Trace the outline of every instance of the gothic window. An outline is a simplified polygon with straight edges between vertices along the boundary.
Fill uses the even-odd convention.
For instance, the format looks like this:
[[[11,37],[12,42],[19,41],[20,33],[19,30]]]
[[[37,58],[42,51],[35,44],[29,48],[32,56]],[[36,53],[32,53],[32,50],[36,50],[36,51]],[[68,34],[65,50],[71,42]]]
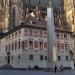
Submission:
[[[15,22],[16,18],[15,20],[16,14],[16,10],[14,6],[12,9],[11,21],[12,27],[15,27]]]
[[[68,49],[68,45],[69,44],[65,43],[65,51],[69,50]]]
[[[18,42],[18,47],[20,50],[20,46],[21,42],[19,40]]]
[[[42,37],[42,31],[40,31],[39,34],[40,37]]]
[[[17,48],[17,42],[15,42],[15,51]]]

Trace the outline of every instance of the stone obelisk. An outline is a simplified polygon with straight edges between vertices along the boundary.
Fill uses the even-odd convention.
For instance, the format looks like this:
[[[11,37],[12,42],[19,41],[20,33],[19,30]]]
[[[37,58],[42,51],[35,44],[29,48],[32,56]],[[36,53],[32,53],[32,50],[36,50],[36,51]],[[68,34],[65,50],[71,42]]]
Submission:
[[[54,20],[53,9],[52,5],[51,0],[49,0],[47,8],[47,26],[48,40],[48,68],[51,67],[53,67],[54,63],[55,65],[56,59],[56,49],[55,42],[56,44],[55,39],[55,33]]]

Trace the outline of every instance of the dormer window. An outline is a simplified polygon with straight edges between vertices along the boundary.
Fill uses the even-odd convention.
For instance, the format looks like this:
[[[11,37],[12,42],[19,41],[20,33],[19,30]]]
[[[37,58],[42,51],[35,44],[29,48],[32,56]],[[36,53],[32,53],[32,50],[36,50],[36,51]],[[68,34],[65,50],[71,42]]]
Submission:
[[[32,24],[36,24],[36,22],[32,21]]]
[[[32,24],[36,24],[36,22],[32,21],[29,22]]]

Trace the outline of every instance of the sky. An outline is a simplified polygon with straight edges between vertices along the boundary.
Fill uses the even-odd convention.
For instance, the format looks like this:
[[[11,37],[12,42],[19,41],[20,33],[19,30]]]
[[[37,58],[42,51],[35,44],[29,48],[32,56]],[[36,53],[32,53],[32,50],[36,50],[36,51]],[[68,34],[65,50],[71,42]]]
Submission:
[[[41,7],[44,7],[44,9],[47,5],[47,1],[49,0],[40,0]],[[59,0],[52,0],[52,3],[54,7],[58,7],[59,3]],[[31,5],[35,5],[36,1],[37,0],[30,0],[30,2]],[[26,4],[27,2],[28,4],[29,0],[23,0]]]

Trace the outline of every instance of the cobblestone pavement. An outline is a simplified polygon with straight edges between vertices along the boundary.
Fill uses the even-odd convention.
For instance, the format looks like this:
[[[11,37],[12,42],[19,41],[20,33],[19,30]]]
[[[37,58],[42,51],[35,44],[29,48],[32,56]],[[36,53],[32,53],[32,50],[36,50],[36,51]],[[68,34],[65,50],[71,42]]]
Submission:
[[[47,72],[35,71],[25,71],[13,70],[0,70],[0,75],[75,75],[75,70],[68,70],[68,71],[53,73],[55,72]]]

